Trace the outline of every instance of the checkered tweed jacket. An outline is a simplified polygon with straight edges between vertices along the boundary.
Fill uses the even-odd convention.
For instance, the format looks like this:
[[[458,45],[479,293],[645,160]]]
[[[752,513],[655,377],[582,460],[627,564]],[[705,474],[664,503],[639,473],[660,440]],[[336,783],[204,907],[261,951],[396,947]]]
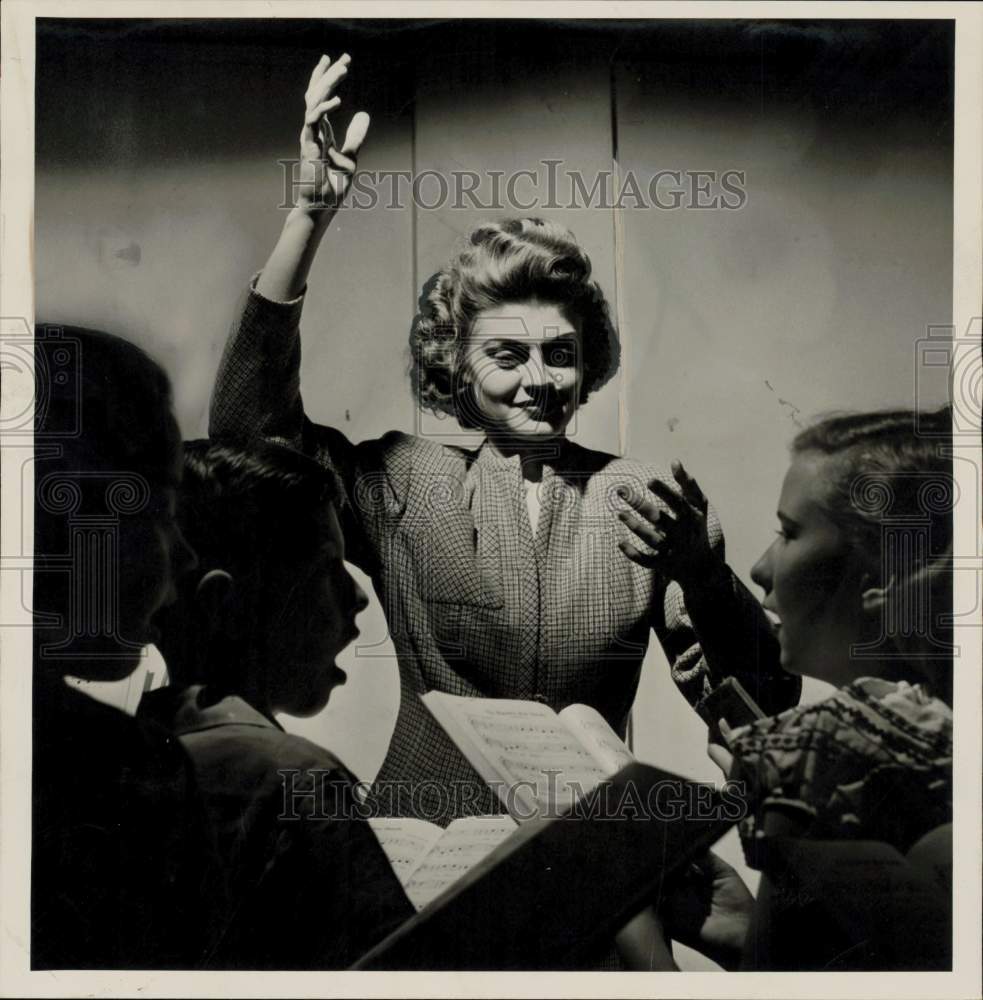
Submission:
[[[216,438],[276,440],[307,452],[334,473],[342,499],[340,512],[348,558],[370,575],[385,612],[401,673],[401,702],[394,733],[375,786],[377,807],[382,814],[415,815],[446,824],[458,815],[500,811],[499,803],[420,702],[420,694],[435,689],[458,695],[542,700],[557,710],[575,702],[594,706],[623,737],[652,628],[665,649],[678,687],[692,704],[728,673],[738,677],[767,713],[796,704],[800,683],[779,671],[777,643],[756,599],[731,575],[728,591],[700,599],[707,606],[687,612],[679,586],[656,571],[630,562],[616,546],[629,532],[614,514],[624,503],[618,489],[641,493],[655,476],[672,483],[667,471],[564,443],[547,459],[541,489],[542,508],[535,536],[527,516],[519,458],[503,459],[487,447],[469,451],[396,432],[355,445],[336,429],[315,425],[305,417],[299,388],[301,300],[273,303],[251,290],[225,349],[212,402],[209,433]],[[714,546],[724,546],[718,520],[712,513],[710,530]]]

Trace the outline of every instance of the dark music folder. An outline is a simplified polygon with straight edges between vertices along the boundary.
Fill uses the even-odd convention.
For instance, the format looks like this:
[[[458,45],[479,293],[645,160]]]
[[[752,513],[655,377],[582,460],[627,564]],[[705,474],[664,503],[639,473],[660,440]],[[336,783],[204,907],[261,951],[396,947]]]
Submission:
[[[579,801],[567,815],[528,822],[449,889],[371,950],[353,968],[372,970],[499,970],[568,969],[586,966],[609,947],[617,930],[660,895],[664,883],[713,845],[742,815],[743,805],[736,792],[699,783],[647,765],[633,762]]]

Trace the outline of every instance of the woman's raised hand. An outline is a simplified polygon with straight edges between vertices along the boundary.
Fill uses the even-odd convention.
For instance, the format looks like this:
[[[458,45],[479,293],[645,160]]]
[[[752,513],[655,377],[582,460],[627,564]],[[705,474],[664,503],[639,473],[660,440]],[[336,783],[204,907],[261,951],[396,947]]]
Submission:
[[[333,93],[349,71],[350,57],[345,54],[334,62],[326,55],[322,56],[311,75],[305,95],[305,119],[300,138],[300,164],[294,187],[299,207],[312,209],[337,208],[345,197],[355,172],[357,155],[367,133],[370,121],[369,115],[361,111],[355,114],[347,129],[343,143],[339,150],[327,115],[342,103]]]
[[[621,550],[628,558],[642,565],[658,567],[668,577],[677,581],[686,590],[688,586],[699,585],[723,566],[722,560],[711,545],[707,528],[709,504],[697,483],[678,461],[672,463],[673,476],[679,488],[678,492],[659,479],[647,484],[651,493],[643,497],[625,497],[632,509],[619,511],[618,516],[655,554],[645,553],[627,539],[618,543]],[[657,503],[655,497],[663,501],[662,505]]]
[[[350,61],[349,55],[342,55],[335,63],[323,55],[312,73],[305,95],[305,119],[300,138],[300,164],[292,179],[296,204],[286,217],[281,234],[265,266],[256,281],[255,290],[259,295],[276,302],[290,301],[302,294],[321,239],[347,192],[355,172],[357,155],[368,130],[369,116],[363,112],[357,113],[350,122],[341,149],[337,148],[327,114],[342,102],[332,93],[347,74]]]

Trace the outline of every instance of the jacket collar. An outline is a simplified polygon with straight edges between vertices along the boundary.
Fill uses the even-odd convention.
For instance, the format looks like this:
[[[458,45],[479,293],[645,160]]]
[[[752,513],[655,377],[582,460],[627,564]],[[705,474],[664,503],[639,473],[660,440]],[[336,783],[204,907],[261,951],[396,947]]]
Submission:
[[[477,451],[476,464],[479,468],[510,468],[519,469],[522,462],[518,453],[506,457],[501,455],[486,439]],[[565,437],[538,445],[538,453],[547,469],[555,469],[563,465],[569,451],[569,443]],[[531,448],[529,454],[536,454]]]
[[[139,704],[137,712],[138,716],[152,719],[178,735],[205,730],[226,725],[245,725],[266,728],[283,729],[273,720],[269,719],[239,696],[230,694],[214,700],[203,685],[192,685],[185,688],[166,687],[144,694]]]

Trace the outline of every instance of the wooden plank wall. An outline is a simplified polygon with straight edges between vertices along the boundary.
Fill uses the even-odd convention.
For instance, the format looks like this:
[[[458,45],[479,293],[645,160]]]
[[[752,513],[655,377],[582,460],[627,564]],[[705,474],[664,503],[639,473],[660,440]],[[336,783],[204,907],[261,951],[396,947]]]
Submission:
[[[915,344],[929,325],[951,322],[951,151],[938,28],[925,25],[912,43],[885,45],[869,33],[837,49],[836,28],[766,29],[669,23],[664,27],[472,23],[418,28],[393,41],[382,31],[321,24],[239,26],[232,35],[206,31],[192,48],[154,40],[108,42],[104,33],[39,48],[54,68],[39,83],[36,261],[38,316],[126,333],[161,359],[174,379],[177,410],[186,436],[203,435],[208,396],[225,335],[248,276],[261,267],[282,222],[280,158],[294,156],[305,82],[319,52],[348,48],[355,58],[341,116],[366,106],[374,122],[360,165],[365,171],[475,172],[534,170],[541,179],[550,158],[592,181],[599,173],[634,174],[644,192],[657,170],[741,170],[747,200],[738,211],[597,207],[538,211],[569,226],[588,250],[618,320],[626,365],[578,416],[575,438],[585,445],[661,463],[680,457],[699,479],[723,518],[731,563],[744,580],[769,536],[790,437],[814,414],[834,409],[942,403],[946,372],[918,369]],[[479,219],[528,212],[518,205],[391,209],[383,197],[373,209],[343,211],[332,228],[312,274],[304,320],[303,388],[309,414],[361,440],[398,428],[461,440],[447,424],[419,418],[408,391],[406,343],[420,285]],[[330,746],[360,775],[370,779],[382,761],[398,702],[398,677],[381,611],[375,599],[361,621],[363,637],[341,660],[351,679],[320,716],[287,725]],[[650,650],[635,711],[635,746],[642,758],[693,777],[715,777],[704,751],[704,729],[675,692],[661,650]],[[527,199],[531,185],[519,184],[516,200]]]

